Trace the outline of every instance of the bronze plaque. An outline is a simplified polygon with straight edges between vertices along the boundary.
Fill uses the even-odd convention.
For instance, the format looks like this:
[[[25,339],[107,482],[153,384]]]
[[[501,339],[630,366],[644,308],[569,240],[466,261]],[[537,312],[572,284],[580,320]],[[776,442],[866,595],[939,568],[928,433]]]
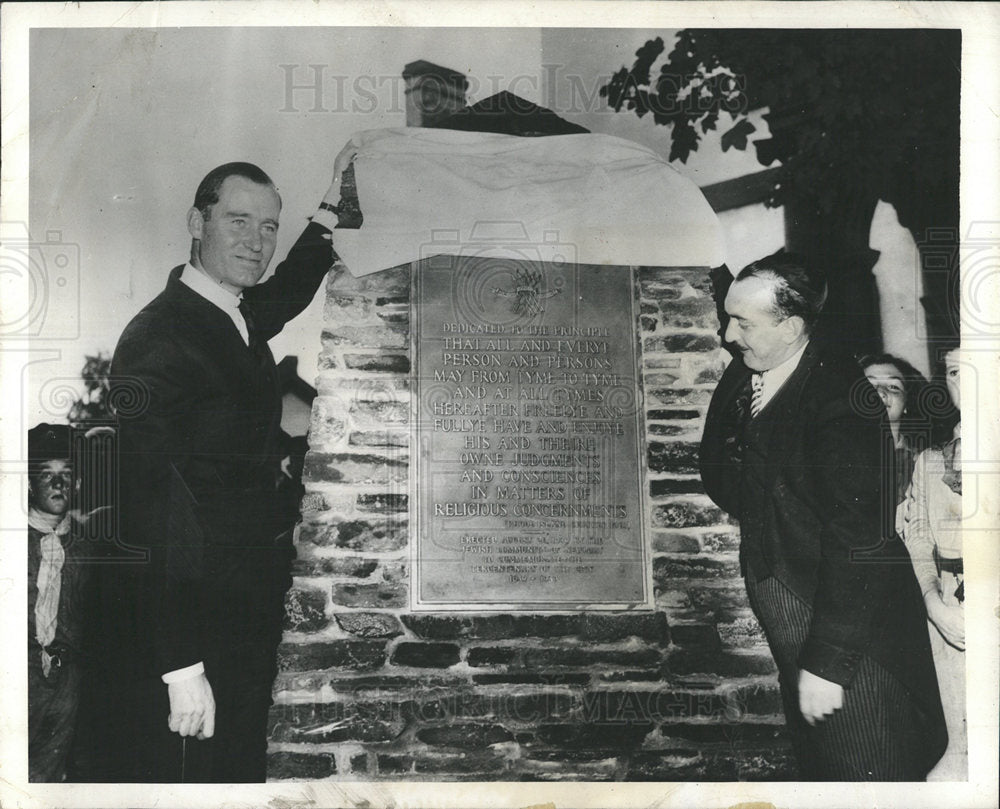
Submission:
[[[551,610],[652,606],[644,531],[642,476],[644,457],[639,405],[638,328],[632,272],[629,267],[580,265],[570,262],[536,260],[530,257],[435,256],[414,267],[412,350],[414,366],[411,502],[414,525],[412,609]]]

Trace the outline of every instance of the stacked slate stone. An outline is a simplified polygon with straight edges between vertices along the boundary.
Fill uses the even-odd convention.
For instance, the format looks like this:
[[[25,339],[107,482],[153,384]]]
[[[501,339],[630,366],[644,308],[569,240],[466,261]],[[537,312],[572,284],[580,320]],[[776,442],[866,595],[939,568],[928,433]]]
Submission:
[[[298,552],[271,719],[269,777],[374,780],[596,780],[714,781],[795,778],[772,660],[747,604],[738,567],[738,531],[704,494],[697,473],[697,447],[709,399],[723,368],[709,268],[637,267],[647,486],[646,534],[651,538],[655,609],[624,612],[416,613],[409,608],[410,512],[410,282],[417,263],[358,278],[337,266],[328,280],[319,377],[303,480],[306,490],[296,539]]]

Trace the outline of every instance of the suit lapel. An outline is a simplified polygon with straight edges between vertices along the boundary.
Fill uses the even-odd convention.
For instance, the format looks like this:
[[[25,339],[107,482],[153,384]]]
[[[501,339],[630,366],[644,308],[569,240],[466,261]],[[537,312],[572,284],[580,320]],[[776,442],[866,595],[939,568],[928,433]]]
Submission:
[[[715,396],[719,399],[721,412],[730,413],[735,407],[736,401],[753,372],[744,364],[742,358],[737,356],[733,358],[720,380]]]
[[[220,377],[241,381],[251,378],[257,371],[257,359],[244,342],[234,323],[223,311],[190,288],[179,279],[183,266],[171,270],[166,292],[176,314],[177,328],[191,337],[189,341],[214,349],[202,352],[218,370]]]
[[[810,342],[803,354],[796,369],[766,407],[759,418],[766,418],[770,423],[767,438],[767,462],[764,467],[765,481],[768,488],[772,485],[777,474],[800,441],[801,437],[800,431],[794,428],[801,420],[801,401],[806,384],[818,360],[814,344]]]

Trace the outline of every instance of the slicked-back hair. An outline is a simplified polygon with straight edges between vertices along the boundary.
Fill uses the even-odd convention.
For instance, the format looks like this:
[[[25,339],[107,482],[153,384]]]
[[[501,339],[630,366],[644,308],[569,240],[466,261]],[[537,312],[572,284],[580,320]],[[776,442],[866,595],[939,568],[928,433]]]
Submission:
[[[804,258],[797,254],[780,251],[749,264],[737,276],[734,283],[754,277],[775,282],[774,293],[774,315],[777,320],[782,320],[798,315],[803,321],[807,333],[811,332],[821,314],[827,298],[827,284],[825,275],[820,271],[809,266]]]
[[[275,184],[267,174],[256,165],[245,162],[231,162],[217,167],[208,173],[201,182],[197,189],[193,206],[200,211],[205,221],[210,218],[211,207],[219,201],[219,193],[222,185],[227,178],[235,176],[242,177],[255,183],[269,186],[276,190]]]

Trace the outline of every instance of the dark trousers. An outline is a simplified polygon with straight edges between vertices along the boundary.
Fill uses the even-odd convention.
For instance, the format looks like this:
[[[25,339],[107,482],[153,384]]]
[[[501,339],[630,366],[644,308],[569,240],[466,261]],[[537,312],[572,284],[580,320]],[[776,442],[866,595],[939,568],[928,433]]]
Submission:
[[[28,706],[29,736],[28,753],[30,782],[60,782],[66,779],[69,756],[75,730],[80,697],[80,668],[77,661],[62,656],[61,665],[53,665],[47,678],[43,674],[38,649],[33,647],[29,649],[28,672]]]
[[[97,700],[105,706],[96,742],[104,752],[93,771],[86,774],[87,781],[161,783],[240,783],[263,782],[266,776],[267,726],[275,668],[275,644],[245,644],[204,660],[216,707],[214,736],[208,739],[182,738],[168,728],[169,705],[168,688],[159,678],[147,678],[116,685]]]
[[[756,582],[749,574],[746,583],[750,603],[763,628],[777,666],[786,721],[791,732],[803,780],[826,781],[920,781],[925,779],[917,707],[901,683],[870,657],[864,656],[851,685],[845,689],[843,707],[814,726],[806,724],[799,709],[798,687],[799,667],[797,661],[811,625],[812,609],[773,576]]]

